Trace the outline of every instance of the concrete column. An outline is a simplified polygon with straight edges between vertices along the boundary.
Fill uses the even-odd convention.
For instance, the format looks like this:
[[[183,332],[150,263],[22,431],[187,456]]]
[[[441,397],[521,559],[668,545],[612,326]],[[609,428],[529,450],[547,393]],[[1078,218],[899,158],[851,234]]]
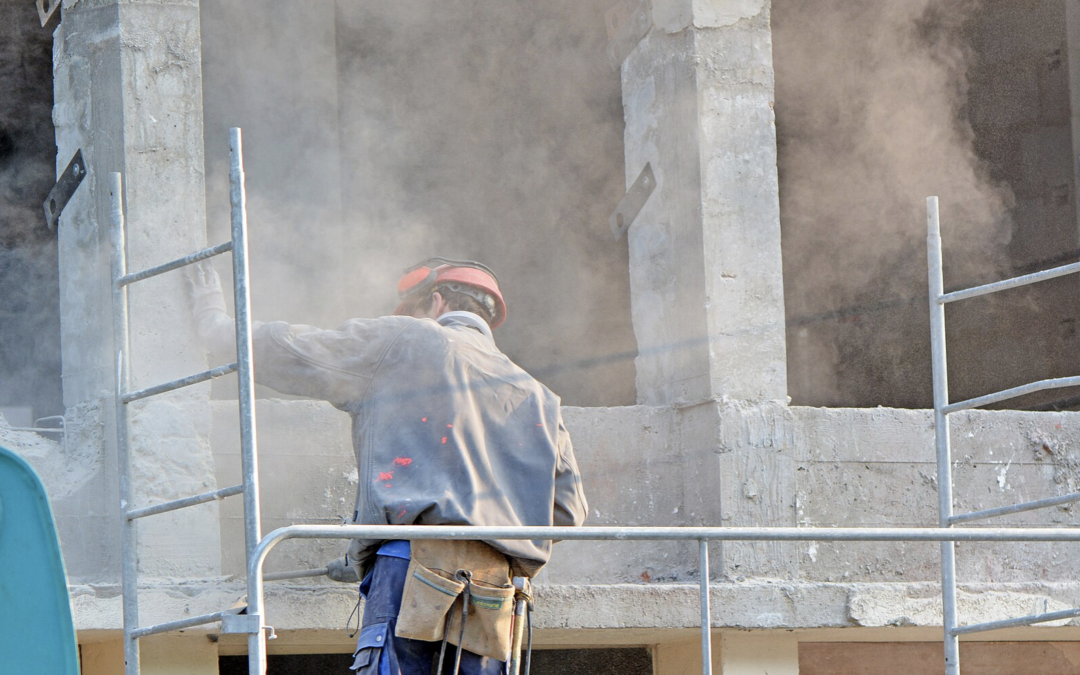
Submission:
[[[702,671],[702,649],[700,640],[672,643],[662,643],[655,646],[653,653],[653,675],[700,675]],[[714,673],[720,675],[722,666],[719,633],[713,636],[712,668]]]
[[[799,669],[797,638],[789,631],[775,631],[767,633],[726,633],[722,635],[721,646],[722,667],[717,675],[798,675]]]
[[[71,426],[79,427],[84,410],[111,411],[114,388],[108,178],[114,170],[124,174],[129,268],[134,271],[181,256],[205,246],[204,181],[199,1],[88,0],[65,3],[54,41],[55,116],[58,173],[80,147],[90,173],[62,215],[59,236],[64,396]],[[138,507],[214,488],[213,462],[208,442],[209,420],[208,386],[197,389],[172,393],[133,408],[131,433]],[[181,273],[173,273],[135,285],[131,292],[132,375],[134,387],[144,387],[203,370],[206,366],[204,351],[194,332]],[[211,505],[145,520],[139,526],[141,567],[148,575],[189,577],[216,574],[220,567],[217,508]],[[112,412],[93,419],[104,431],[93,437],[103,455],[103,466],[115,471]],[[115,532],[103,532],[103,547],[115,548]],[[109,500],[110,511],[119,500]]]
[[[622,65],[627,183],[631,185],[647,162],[652,164],[659,186],[629,231],[633,323],[639,347],[637,386],[639,402],[654,405],[688,402],[724,397],[749,401],[786,400],[786,363],[774,112],[769,0],[655,0],[653,15],[655,26]]]

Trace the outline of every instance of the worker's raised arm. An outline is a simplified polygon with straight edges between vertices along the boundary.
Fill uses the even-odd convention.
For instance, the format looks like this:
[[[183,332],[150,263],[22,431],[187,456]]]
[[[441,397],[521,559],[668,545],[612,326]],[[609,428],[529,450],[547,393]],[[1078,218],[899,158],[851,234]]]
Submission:
[[[325,330],[310,326],[280,322],[266,323],[252,322],[253,368],[256,381],[280,392],[325,400],[339,406],[361,399],[388,341],[399,332],[403,326],[368,320],[355,320],[336,330]],[[209,349],[226,353],[233,353],[235,342],[235,324],[227,312],[219,278],[213,268],[205,264],[195,265],[189,277],[195,321],[200,335]]]

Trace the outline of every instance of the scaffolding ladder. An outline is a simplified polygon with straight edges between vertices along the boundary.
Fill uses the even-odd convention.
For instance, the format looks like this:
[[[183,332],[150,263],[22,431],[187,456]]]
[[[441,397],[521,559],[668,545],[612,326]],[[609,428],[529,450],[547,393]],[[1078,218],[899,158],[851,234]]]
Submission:
[[[935,435],[939,505],[939,527],[949,528],[958,523],[964,523],[1080,501],[1080,492],[1001,507],[954,515],[952,492],[953,487],[949,419],[951,413],[972,409],[1048,389],[1080,386],[1080,377],[1076,376],[1041,380],[967,400],[951,403],[948,396],[945,322],[945,305],[950,303],[1080,272],[1080,263],[1074,263],[996,282],[947,293],[944,290],[938,197],[927,197],[928,249],[928,268]],[[943,623],[946,675],[959,675],[959,636],[980,632],[1071,618],[1080,616],[1080,608],[963,626],[958,625],[956,598],[955,557],[955,539],[940,542],[941,552]]]
[[[111,224],[113,249],[112,274],[114,350],[115,355],[117,448],[122,530],[121,541],[125,675],[136,675],[140,672],[138,639],[156,634],[221,621],[224,632],[249,633],[253,627],[261,633],[264,625],[258,616],[240,613],[243,607],[149,626],[139,626],[137,519],[243,494],[246,560],[250,560],[261,538],[253,379],[245,184],[244,179],[241,130],[233,127],[230,131],[230,172],[231,240],[140,272],[128,273],[124,220],[122,175],[110,173]],[[129,428],[128,405],[134,402],[234,372],[238,374],[242,482],[237,485],[168,502],[135,508]],[[162,384],[132,391],[130,373],[130,332],[128,306],[128,287],[132,284],[231,251],[233,260],[233,269],[237,358],[235,362]],[[247,587],[250,598],[254,587],[249,577]]]

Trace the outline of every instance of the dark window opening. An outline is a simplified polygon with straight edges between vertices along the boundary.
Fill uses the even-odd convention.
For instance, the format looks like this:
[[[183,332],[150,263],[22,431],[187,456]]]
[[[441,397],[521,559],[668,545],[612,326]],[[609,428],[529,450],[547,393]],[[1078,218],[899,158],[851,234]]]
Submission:
[[[12,426],[31,426],[36,418],[62,414],[59,302],[59,274],[56,235],[47,229],[42,204],[54,184],[56,151],[52,121],[52,39],[50,31],[41,28],[32,3],[0,3],[0,58],[6,67],[0,68],[0,168],[0,412]]]
[[[532,660],[531,673],[535,675],[651,675],[653,671],[651,652],[648,648],[630,647],[631,648],[534,650]],[[305,654],[301,655],[271,655],[268,659],[267,675],[305,675],[309,673],[346,673],[354,658],[349,654]],[[221,656],[219,660],[219,675],[242,675],[248,672],[248,656]]]

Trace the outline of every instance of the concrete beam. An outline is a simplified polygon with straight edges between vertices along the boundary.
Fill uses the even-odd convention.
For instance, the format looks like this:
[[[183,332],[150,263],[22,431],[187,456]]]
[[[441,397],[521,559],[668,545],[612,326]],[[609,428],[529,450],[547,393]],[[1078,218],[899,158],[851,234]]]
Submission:
[[[657,177],[658,187],[629,231],[633,323],[639,346],[637,385],[639,402],[654,405],[697,402],[720,397],[749,401],[786,400],[786,363],[775,132],[773,110],[773,77],[768,3],[762,0],[657,3],[661,29],[653,29],[623,65],[627,186],[649,162]]]
[[[893,582],[872,584],[746,581],[737,583],[713,583],[710,592],[712,627],[719,631],[797,631],[809,641],[904,640],[934,640],[940,638],[941,621],[940,598],[938,584]],[[634,584],[538,585],[534,623],[541,645],[651,644],[696,641],[700,634],[700,595],[696,583],[638,583]],[[323,580],[301,582],[271,582],[267,584],[267,622],[281,635],[338,632],[343,650],[349,644],[342,629],[357,600],[356,587]],[[1055,611],[1080,604],[1080,584],[1074,583],[963,584],[957,599],[962,622],[968,624],[1012,618],[1038,611]],[[243,581],[223,578],[214,582],[148,585],[143,595],[147,624],[222,610],[244,595]],[[72,606],[80,641],[99,641],[122,628],[118,586],[72,587]],[[1057,640],[1080,639],[1080,621],[1064,620],[986,634],[990,639]],[[186,630],[193,634],[220,634],[220,626],[211,624]]]

